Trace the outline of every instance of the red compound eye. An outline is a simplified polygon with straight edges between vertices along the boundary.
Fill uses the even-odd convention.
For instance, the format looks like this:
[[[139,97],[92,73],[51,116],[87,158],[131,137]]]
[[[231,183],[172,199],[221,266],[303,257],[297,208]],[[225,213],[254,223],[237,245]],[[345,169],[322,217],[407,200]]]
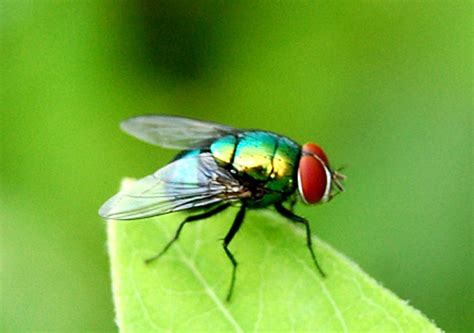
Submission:
[[[329,161],[325,153],[319,145],[312,143],[307,143],[302,146],[303,153],[316,154],[328,167],[329,165]]]
[[[328,164],[328,160],[322,149],[317,145],[309,143],[303,146],[303,154],[299,162],[298,179],[299,192],[306,203],[313,204],[321,201],[324,197],[328,195],[331,178],[329,171],[324,164]],[[319,159],[312,155],[313,154],[320,158]]]

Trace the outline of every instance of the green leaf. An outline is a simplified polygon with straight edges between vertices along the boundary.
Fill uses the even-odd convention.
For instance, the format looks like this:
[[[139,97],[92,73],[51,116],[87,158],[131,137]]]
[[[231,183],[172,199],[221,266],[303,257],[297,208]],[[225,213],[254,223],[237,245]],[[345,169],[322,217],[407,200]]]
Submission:
[[[179,224],[186,215],[177,213],[145,220],[129,221],[108,221],[108,241],[111,260],[113,292],[117,324],[122,332],[151,332],[170,331],[174,332],[209,331],[243,332],[254,331],[383,332],[440,332],[438,328],[418,311],[376,282],[351,261],[317,238],[313,236],[317,257],[328,277],[322,279],[313,264],[305,244],[304,231],[270,210],[249,211],[241,229],[232,242],[230,247],[239,263],[236,284],[232,300],[229,304],[225,298],[230,281],[231,265],[222,248],[220,240],[224,237],[237,212],[237,208],[230,208],[214,217],[186,225],[179,239],[162,258],[148,265],[143,261],[156,254],[170,240]]]

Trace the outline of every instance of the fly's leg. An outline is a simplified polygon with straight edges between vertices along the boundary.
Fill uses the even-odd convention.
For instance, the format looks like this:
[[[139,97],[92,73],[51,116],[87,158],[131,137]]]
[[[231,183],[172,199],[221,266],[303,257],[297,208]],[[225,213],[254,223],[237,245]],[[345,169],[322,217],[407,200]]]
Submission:
[[[228,246],[239,229],[244,219],[246,208],[245,204],[243,203],[230,229],[224,239],[223,244],[223,248],[226,254],[230,260],[233,266],[230,286],[227,294],[226,301],[229,302],[231,298],[235,282],[236,272],[237,267],[238,263],[228,248]]]
[[[297,202],[297,197],[294,195],[291,199],[289,203],[289,209],[292,214],[294,212],[294,208]]]
[[[148,264],[155,260],[160,258],[164,254],[165,254],[174,242],[177,241],[183,228],[186,223],[202,220],[212,216],[222,211],[230,206],[230,203],[227,203],[216,207],[210,210],[197,215],[189,216],[181,223],[176,231],[174,236],[162,250],[156,255],[152,257],[145,260],[145,263]]]
[[[306,219],[295,214],[286,208],[280,203],[276,203],[275,206],[276,210],[283,216],[287,218],[296,223],[300,223],[304,225],[306,230],[306,235],[307,247],[310,253],[316,267],[319,272],[323,278],[326,276],[319,264],[317,260],[312,246],[311,233],[309,224]]]

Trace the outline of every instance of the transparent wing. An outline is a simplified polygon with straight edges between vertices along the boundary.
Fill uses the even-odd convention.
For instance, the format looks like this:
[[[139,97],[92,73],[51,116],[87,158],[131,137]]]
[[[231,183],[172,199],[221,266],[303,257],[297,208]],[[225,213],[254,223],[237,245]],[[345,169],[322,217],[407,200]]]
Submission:
[[[237,133],[239,131],[230,127],[214,123],[205,122],[176,116],[152,115],[146,115],[128,119],[121,123],[121,128],[127,133],[135,137],[148,143],[161,146],[166,148],[181,149],[204,148],[214,139],[229,134]]]
[[[155,173],[139,180],[130,188],[120,192],[106,202],[99,210],[99,215],[108,219],[126,220],[144,218],[192,208],[201,207],[226,201],[233,201],[245,196],[245,191],[239,182],[225,169],[218,166],[210,153],[202,153],[202,154],[184,157],[169,164]]]

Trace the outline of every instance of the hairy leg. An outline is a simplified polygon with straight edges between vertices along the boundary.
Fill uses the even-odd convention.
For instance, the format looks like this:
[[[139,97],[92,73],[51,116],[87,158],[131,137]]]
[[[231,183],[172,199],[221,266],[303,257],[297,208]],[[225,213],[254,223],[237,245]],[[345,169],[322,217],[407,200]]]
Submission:
[[[326,276],[319,264],[317,260],[312,246],[311,233],[309,224],[306,219],[295,214],[291,211],[284,207],[280,202],[275,205],[276,210],[283,216],[287,218],[296,223],[300,223],[304,225],[306,229],[306,237],[307,247],[310,253],[314,263],[321,276],[324,277]]]
[[[243,202],[242,205],[230,229],[224,239],[223,243],[223,247],[226,254],[231,262],[233,267],[232,272],[231,281],[226,300],[230,301],[235,283],[236,271],[238,263],[231,252],[228,247],[233,238],[238,231],[244,219],[245,215],[246,207]]]
[[[145,260],[145,263],[148,264],[155,260],[160,258],[164,254],[165,254],[174,242],[178,240],[181,232],[185,224],[192,222],[201,220],[213,216],[229,207],[231,203],[225,203],[225,204],[215,207],[207,211],[197,215],[189,216],[181,223],[176,231],[174,236],[162,250],[156,255],[152,257]]]

